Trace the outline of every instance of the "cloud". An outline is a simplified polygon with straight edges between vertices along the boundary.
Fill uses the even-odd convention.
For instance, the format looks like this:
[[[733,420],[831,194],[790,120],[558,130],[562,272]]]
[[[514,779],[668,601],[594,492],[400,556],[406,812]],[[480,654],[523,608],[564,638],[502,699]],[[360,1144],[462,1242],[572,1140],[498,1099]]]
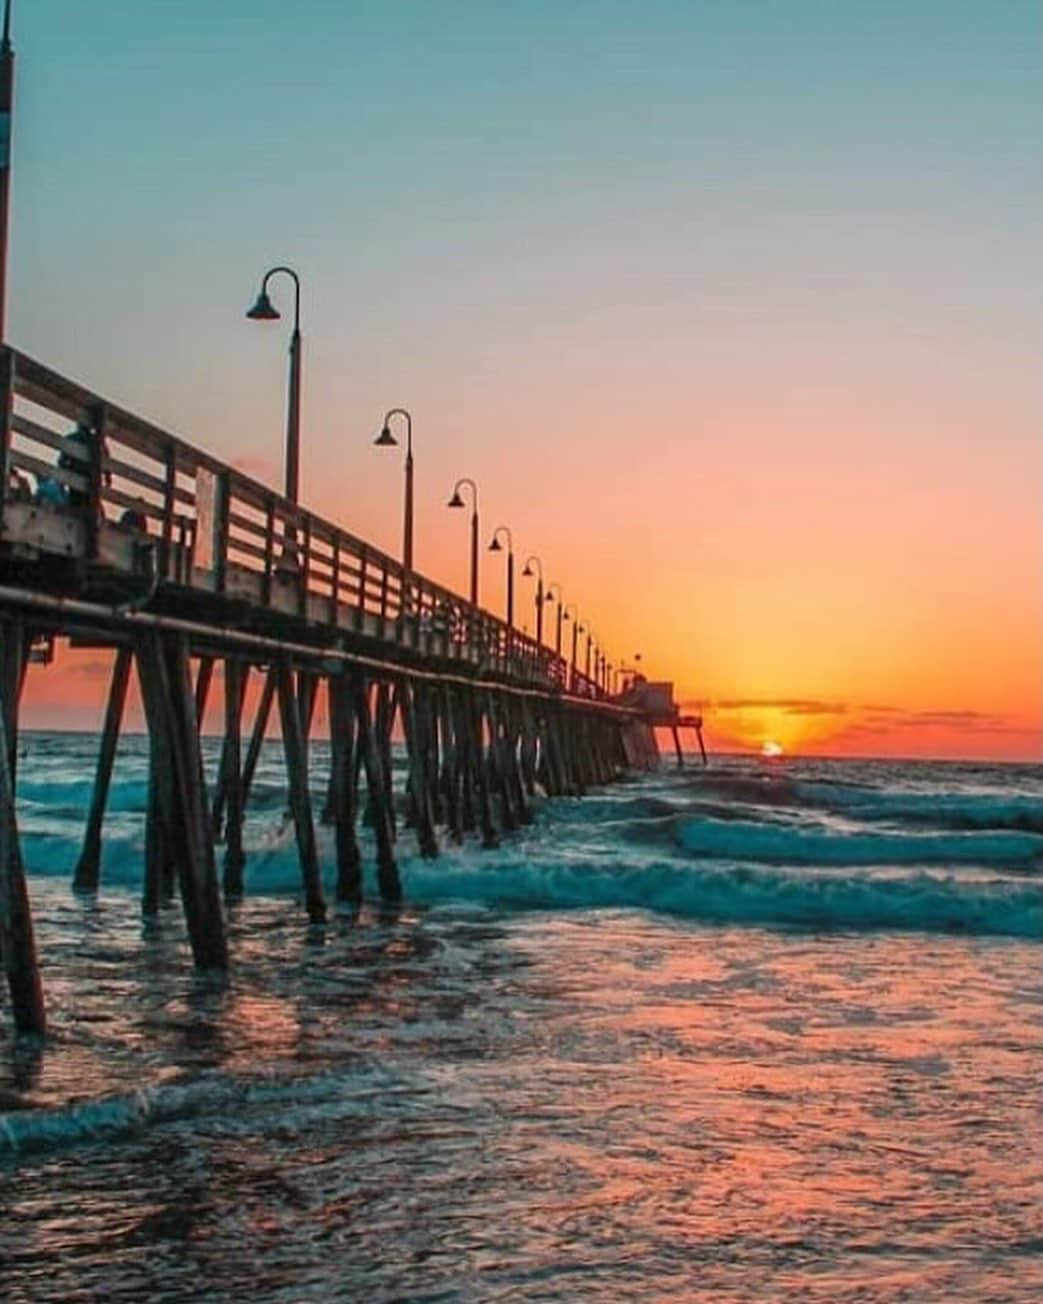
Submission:
[[[944,730],[980,734],[1025,734],[1033,731],[1013,724],[1007,715],[965,709],[940,709],[918,710],[878,703],[862,704],[825,699],[786,697],[735,697],[700,702],[692,700],[681,703],[684,711],[699,711],[717,718],[723,726],[723,716],[770,711],[794,717],[832,717],[838,719],[838,733],[846,738],[879,736],[898,731]]]
[[[863,723],[875,725],[880,730],[939,729],[954,729],[963,732],[990,733],[1020,733],[1026,730],[1010,725],[1008,716],[965,709],[951,710],[912,710],[890,707],[863,707]]]
[[[770,709],[783,711],[789,714],[805,716],[820,715],[845,715],[852,708],[846,703],[815,699],[791,698],[732,698],[717,700],[707,704],[709,708],[718,711],[740,711]]]

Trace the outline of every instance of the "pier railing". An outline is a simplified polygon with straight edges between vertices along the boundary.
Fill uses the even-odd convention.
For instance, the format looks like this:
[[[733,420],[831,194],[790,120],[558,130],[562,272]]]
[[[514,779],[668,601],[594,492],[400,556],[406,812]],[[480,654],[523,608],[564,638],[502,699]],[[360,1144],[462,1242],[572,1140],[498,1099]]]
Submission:
[[[90,582],[119,581],[145,595],[185,593],[235,613],[238,621],[279,618],[341,636],[393,645],[404,653],[468,664],[479,671],[594,698],[602,696],[599,686],[534,639],[360,539],[178,437],[138,417],[15,350],[0,349],[0,400],[3,406],[3,510],[1,538],[8,554],[26,562],[68,563]]]

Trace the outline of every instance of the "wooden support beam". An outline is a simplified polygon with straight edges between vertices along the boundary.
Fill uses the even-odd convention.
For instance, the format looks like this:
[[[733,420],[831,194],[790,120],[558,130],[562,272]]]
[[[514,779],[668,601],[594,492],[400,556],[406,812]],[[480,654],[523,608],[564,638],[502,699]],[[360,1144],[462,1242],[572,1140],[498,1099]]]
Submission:
[[[408,783],[411,807],[421,855],[427,858],[438,857],[438,846],[432,809],[429,777],[430,749],[430,737],[426,724],[422,690],[403,679],[397,687],[397,698],[401,710],[408,754]]]
[[[426,774],[430,806],[434,824],[438,825],[444,822],[443,796],[440,780],[443,741],[441,737],[439,701],[439,688],[423,682],[419,686],[418,709],[422,717],[422,727],[427,740]]]
[[[459,748],[450,689],[443,685],[436,693],[436,708],[442,738],[440,775],[439,779],[449,836],[456,844],[462,841],[463,828],[461,814],[461,771]]]
[[[477,690],[465,690],[465,700],[470,729],[471,760],[478,803],[478,814],[484,847],[491,849],[499,846],[499,837],[493,820],[488,771],[486,760],[484,732],[483,713]]]
[[[447,690],[449,699],[456,750],[455,760],[460,796],[460,820],[462,833],[474,831],[477,826],[475,806],[475,766],[473,760],[474,740],[466,699],[467,690]]]
[[[676,756],[678,769],[683,769],[684,765],[683,754],[678,727],[675,723],[672,727],[672,734]]]
[[[564,790],[564,782],[556,736],[555,721],[557,713],[544,704],[537,721],[537,727],[539,734],[538,776],[548,797],[560,796]]]
[[[535,795],[535,789],[537,774],[538,748],[538,734],[531,703],[523,697],[518,705],[520,736],[520,761],[521,771],[526,791],[530,798]]]
[[[271,666],[267,672],[257,710],[243,771],[242,786],[242,803],[245,810],[266,732],[276,687],[277,673],[275,667]]]
[[[159,784],[165,781],[160,774],[161,769],[168,764],[165,751],[161,759],[156,753],[162,749],[162,744],[150,740],[150,771],[145,836],[145,866],[142,902],[142,912],[147,916],[156,914],[163,902],[171,900],[176,875],[170,850],[171,839],[164,823],[164,812],[159,793]]]
[[[361,859],[355,828],[358,807],[357,722],[354,711],[355,683],[352,673],[345,671],[330,677],[328,682],[331,755],[330,804],[336,835],[337,869],[336,896],[338,901],[358,905],[362,899]]]
[[[224,665],[224,741],[222,751],[222,768],[225,802],[227,814],[223,874],[223,889],[226,900],[237,899],[243,895],[245,858],[243,847],[243,827],[244,813],[241,768],[241,721],[244,698],[245,682],[250,669],[233,658],[226,658]]]
[[[358,724],[358,744],[362,755],[367,781],[370,815],[377,846],[378,887],[382,900],[394,902],[400,901],[402,893],[398,870],[394,856],[394,838],[391,811],[391,794],[378,748],[370,707],[368,685],[360,675],[355,682],[355,711]]]
[[[75,869],[73,884],[77,891],[92,892],[97,890],[99,882],[102,832],[112,772],[123,715],[134,651],[129,647],[123,646],[118,649],[115,656],[92,797],[83,847]]]
[[[394,803],[394,776],[391,740],[397,706],[391,685],[383,681],[377,684],[376,695],[375,726],[374,733],[384,780],[384,789],[387,795],[390,826],[392,837],[396,837],[396,815]]]
[[[214,656],[201,656],[199,660],[195,684],[195,695],[194,708],[197,728],[201,730],[206,709],[213,676],[214,662]]]
[[[294,822],[307,912],[311,922],[323,922],[326,918],[326,907],[323,895],[307,774],[307,755],[299,709],[299,700],[289,659],[282,659],[276,666],[277,688],[283,744],[289,787],[290,807]]]
[[[227,969],[228,957],[223,917],[201,781],[202,764],[189,671],[188,647],[184,637],[147,630],[140,635],[136,649],[138,670],[155,765],[156,801],[168,851],[175,864],[194,962],[198,968]]]
[[[523,744],[522,721],[520,710],[509,698],[505,698],[500,706],[505,735],[506,758],[510,783],[519,823],[524,825],[531,823],[533,818],[527,798],[527,791],[522,769],[521,754]]]
[[[211,824],[215,842],[219,842],[222,837],[228,788],[230,779],[229,741],[227,727],[228,696],[229,689],[226,677],[225,696],[226,726],[213,802],[211,808]],[[242,801],[243,779],[241,772],[241,741],[242,719],[251,668],[249,663],[236,661],[240,671],[236,678],[238,690],[237,713],[239,728],[238,758],[236,762],[236,781],[240,794],[240,807],[245,806]]]
[[[5,971],[15,1029],[20,1033],[42,1035],[46,1030],[46,1011],[37,958],[30,902],[19,842],[15,802],[15,759],[17,752],[18,708],[25,668],[26,652],[25,629],[20,617],[0,624],[0,810],[0,957]]]
[[[501,826],[506,833],[517,829],[519,821],[509,769],[509,761],[498,703],[494,693],[486,692],[484,700],[490,738],[489,753],[495,785],[499,793],[501,813]]]

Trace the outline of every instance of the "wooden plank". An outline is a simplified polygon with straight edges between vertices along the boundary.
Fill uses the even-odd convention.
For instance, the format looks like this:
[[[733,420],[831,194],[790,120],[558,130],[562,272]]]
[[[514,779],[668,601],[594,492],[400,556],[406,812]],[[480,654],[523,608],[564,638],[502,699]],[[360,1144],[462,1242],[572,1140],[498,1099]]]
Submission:
[[[88,484],[87,477],[83,474],[62,468],[42,460],[17,448],[11,448],[9,456],[9,465],[30,473],[38,478],[51,479],[67,488],[82,493],[87,491]]]
[[[88,459],[85,448],[67,440],[67,433],[54,431],[35,422],[16,412],[11,416],[11,427],[12,431],[25,437],[36,443],[42,444],[60,453],[64,454],[70,459],[86,466]]]

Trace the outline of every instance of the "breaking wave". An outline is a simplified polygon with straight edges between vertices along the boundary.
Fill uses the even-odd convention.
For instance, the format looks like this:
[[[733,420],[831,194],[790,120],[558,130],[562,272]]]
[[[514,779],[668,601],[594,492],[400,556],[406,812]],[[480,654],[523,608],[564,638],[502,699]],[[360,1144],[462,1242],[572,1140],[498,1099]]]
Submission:
[[[292,1107],[300,1122],[317,1113],[328,1124],[332,1117],[365,1113],[375,1101],[395,1085],[392,1077],[377,1066],[354,1066],[349,1083],[342,1074],[321,1074],[304,1078],[278,1073],[246,1080],[215,1072],[188,1082],[166,1083],[53,1108],[0,1112],[0,1155],[54,1151],[139,1134],[159,1126],[186,1123],[194,1128],[205,1119],[209,1128],[229,1135],[252,1126],[243,1115],[253,1111],[277,1113],[285,1119],[287,1107]]]
[[[694,855],[767,863],[815,866],[922,865],[1001,865],[1026,868],[1038,865],[1043,857],[1043,837],[1028,833],[1002,832],[931,833],[827,832],[782,825],[768,825],[740,821],[690,820],[680,823],[677,834],[681,846]]]
[[[767,867],[706,865],[660,861],[637,865],[631,862],[589,862],[547,864],[483,862],[462,858],[438,867],[419,862],[411,865],[405,882],[411,897],[421,900],[466,899],[532,909],[631,908],[652,910],[707,923],[776,925],[857,930],[902,930],[1004,935],[1025,938],[1043,938],[1043,894],[1021,881],[974,882],[923,872],[901,876],[825,875]]]

